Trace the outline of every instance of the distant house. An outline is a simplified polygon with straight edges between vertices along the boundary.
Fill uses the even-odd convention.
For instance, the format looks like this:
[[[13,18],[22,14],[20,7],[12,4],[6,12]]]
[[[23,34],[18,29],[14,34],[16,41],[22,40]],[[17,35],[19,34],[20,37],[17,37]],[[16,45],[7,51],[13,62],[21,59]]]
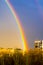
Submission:
[[[40,41],[35,41],[34,43],[34,47],[37,48],[43,49],[43,40],[38,40]]]

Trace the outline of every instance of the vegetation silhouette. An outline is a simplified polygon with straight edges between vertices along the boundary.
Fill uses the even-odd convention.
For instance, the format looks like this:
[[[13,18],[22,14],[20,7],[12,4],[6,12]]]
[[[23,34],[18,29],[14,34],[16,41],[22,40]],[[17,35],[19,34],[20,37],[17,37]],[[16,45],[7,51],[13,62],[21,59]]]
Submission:
[[[40,49],[31,49],[27,52],[24,52],[24,54],[23,54],[23,50],[19,49],[15,49],[13,54],[11,53],[0,53],[0,65],[43,65],[43,51]]]

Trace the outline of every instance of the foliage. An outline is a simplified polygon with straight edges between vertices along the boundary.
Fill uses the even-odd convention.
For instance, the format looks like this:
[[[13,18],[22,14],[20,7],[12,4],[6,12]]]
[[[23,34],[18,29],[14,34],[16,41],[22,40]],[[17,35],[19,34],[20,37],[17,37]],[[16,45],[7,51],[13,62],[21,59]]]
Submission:
[[[1,56],[0,54],[0,65],[43,65],[43,51],[40,49],[31,49],[27,52],[26,53],[25,51],[23,55],[23,51],[24,50],[16,49],[13,54],[13,56],[10,52],[9,54],[5,53],[3,55],[3,52]]]

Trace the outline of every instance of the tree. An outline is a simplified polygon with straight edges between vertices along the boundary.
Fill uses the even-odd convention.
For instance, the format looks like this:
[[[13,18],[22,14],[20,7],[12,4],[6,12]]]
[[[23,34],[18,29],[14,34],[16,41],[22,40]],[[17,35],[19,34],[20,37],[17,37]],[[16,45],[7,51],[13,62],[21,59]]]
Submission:
[[[9,56],[9,54],[5,54],[4,57],[4,65],[14,65],[14,61],[12,56]]]
[[[23,53],[17,50],[16,50],[13,56],[15,65],[24,65],[25,63],[24,62],[24,58]]]

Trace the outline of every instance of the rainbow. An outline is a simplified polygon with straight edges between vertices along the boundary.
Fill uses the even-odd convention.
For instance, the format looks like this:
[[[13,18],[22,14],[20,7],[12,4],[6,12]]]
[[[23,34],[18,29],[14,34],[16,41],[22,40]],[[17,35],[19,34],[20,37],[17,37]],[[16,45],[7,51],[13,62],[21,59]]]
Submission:
[[[15,10],[11,4],[9,0],[5,0],[5,1],[10,9],[11,12],[15,19],[17,24],[20,31],[21,36],[23,44],[23,49],[24,51],[28,50],[28,47],[26,43],[27,43],[26,40],[23,29],[21,25],[19,17],[17,15]]]

